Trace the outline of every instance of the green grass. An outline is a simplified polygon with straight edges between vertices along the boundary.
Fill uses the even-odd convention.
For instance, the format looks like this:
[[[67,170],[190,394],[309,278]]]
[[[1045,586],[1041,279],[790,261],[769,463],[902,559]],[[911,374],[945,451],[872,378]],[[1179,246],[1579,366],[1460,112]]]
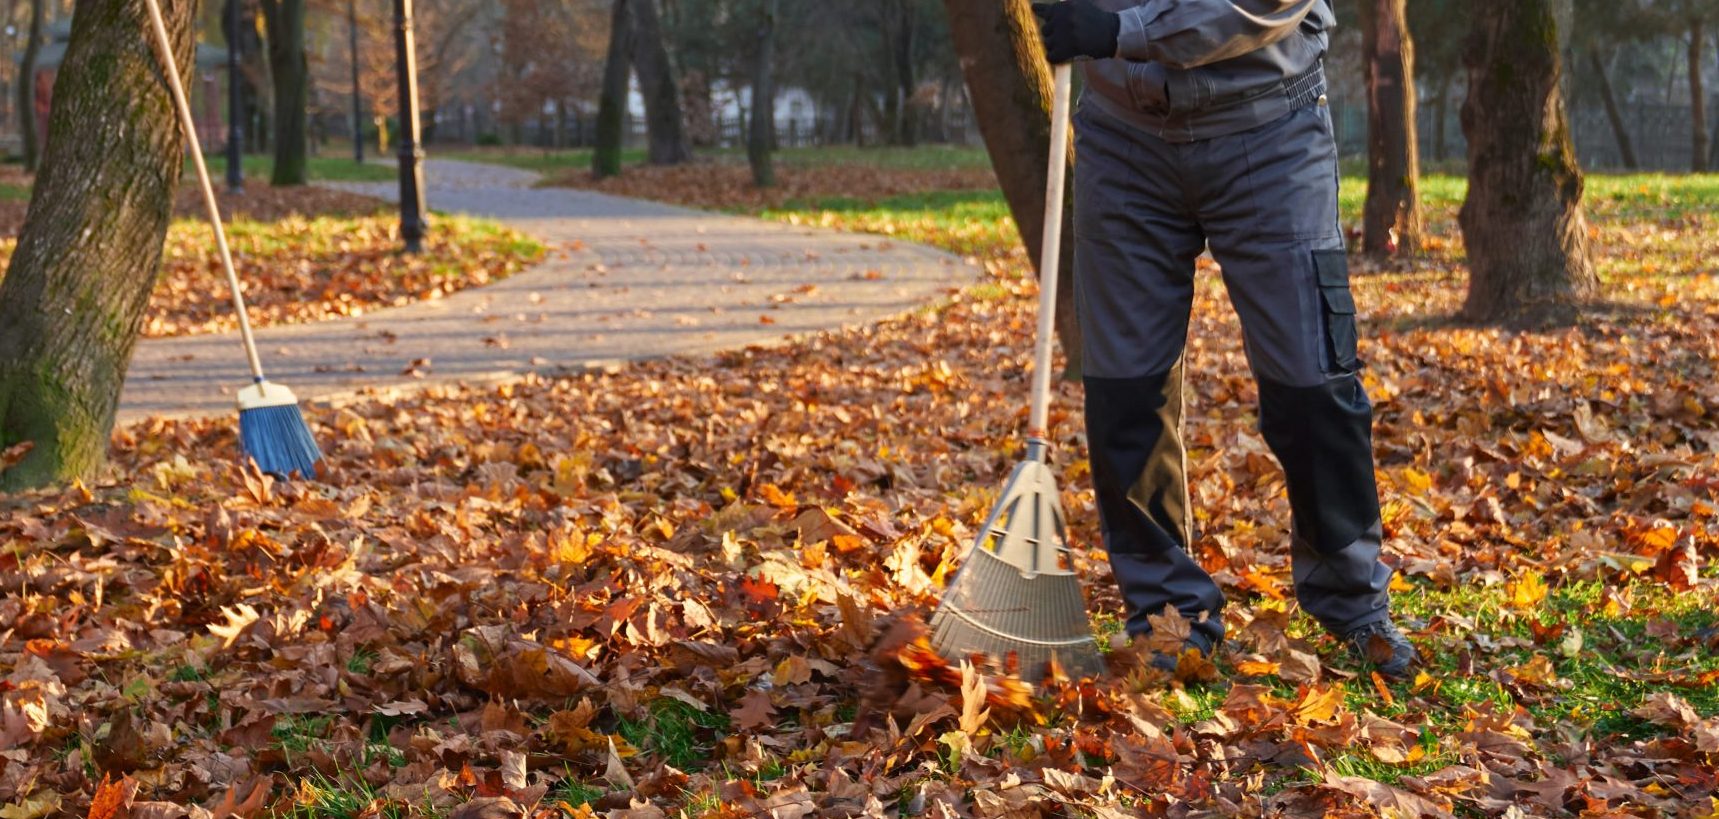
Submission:
[[[984,148],[946,145],[927,145],[910,148],[839,146],[785,149],[778,152],[777,162],[790,167],[817,167],[829,165],[841,165],[916,170],[990,167],[990,160]]]
[[[371,161],[359,165],[349,156],[322,155],[310,157],[308,163],[309,176],[312,181],[340,181],[369,182],[397,180],[397,171],[394,167]],[[261,154],[248,154],[244,157],[243,168],[247,184],[267,183],[272,173],[273,156]],[[210,177],[219,185],[224,183],[227,163],[224,155],[207,155]],[[186,166],[187,175],[195,173],[188,159]]]
[[[1000,190],[980,191],[940,191],[899,196],[870,203],[844,197],[792,202],[754,215],[797,224],[811,224],[927,242],[961,254],[978,254],[1013,245],[1019,240]],[[1602,239],[1613,240],[1644,222],[1660,223],[1711,220],[1719,199],[1719,175],[1595,174],[1588,177],[1584,202],[1592,220],[1606,232]],[[1431,234],[1451,241],[1452,259],[1461,255],[1456,215],[1467,193],[1466,177],[1435,174],[1423,178],[1421,192]],[[1673,271],[1690,271],[1699,261],[1677,257],[1679,247],[1655,244],[1644,259],[1622,259],[1633,268]],[[1345,224],[1359,224],[1367,187],[1364,177],[1344,176],[1339,199],[1341,217]],[[1603,258],[1603,273],[1631,272]],[[821,149],[833,158],[842,156],[833,149]]]
[[[783,208],[767,210],[757,214],[765,218],[887,235],[907,240],[930,243],[961,254],[976,254],[1017,243],[1018,236],[1006,203],[998,191],[940,191],[894,197],[873,203],[852,199],[832,199],[788,202]]]
[[[383,800],[377,790],[366,782],[357,772],[335,776],[314,773],[302,781],[296,791],[297,801],[283,814],[294,819],[357,819],[361,817],[378,817],[382,819],[405,819],[416,816],[435,816],[441,813],[427,804],[417,808],[394,801]]]
[[[607,795],[609,791],[604,787],[587,785],[573,777],[570,770],[566,777],[550,791],[546,798],[547,803],[554,805],[562,803],[569,807],[575,808],[593,803]]]
[[[1663,732],[1629,713],[1654,693],[1672,693],[1688,702],[1702,717],[1719,715],[1719,687],[1679,684],[1705,672],[1719,670],[1719,657],[1696,646],[1649,635],[1650,628],[1668,629],[1677,636],[1719,627],[1713,594],[1675,593],[1657,582],[1637,581],[1613,591],[1633,600],[1628,612],[1607,612],[1601,598],[1606,588],[1596,580],[1557,586],[1537,605],[1526,611],[1510,607],[1506,588],[1466,585],[1451,590],[1417,589],[1395,595],[1394,606],[1403,617],[1429,620],[1450,613],[1473,620],[1476,634],[1494,640],[1533,641],[1532,622],[1581,632],[1580,646],[1562,647],[1562,639],[1488,652],[1474,647],[1475,675],[1462,675],[1457,664],[1459,641],[1472,636],[1452,632],[1432,635],[1435,642],[1422,652],[1439,684],[1433,697],[1449,706],[1449,715],[1486,702],[1511,705],[1521,699],[1486,673],[1491,669],[1521,667],[1537,655],[1550,658],[1555,677],[1568,687],[1562,691],[1526,686],[1532,692],[1521,702],[1542,726],[1561,721],[1589,724],[1597,735],[1639,738]],[[1642,679],[1661,672],[1674,672],[1670,679]]]
[[[0,183],[0,201],[18,201],[27,202],[31,196],[31,187],[27,185]]]
[[[644,718],[639,720],[622,720],[617,731],[627,742],[658,759],[683,770],[697,770],[709,762],[716,737],[727,732],[730,724],[728,715],[717,712],[702,712],[685,702],[671,698],[662,698],[651,703]]]
[[[913,170],[989,167],[989,159],[983,147],[928,145],[914,148],[837,146],[782,149],[775,156],[780,166],[791,168],[812,168],[838,165]],[[573,169],[589,169],[593,153],[589,148],[555,150],[530,147],[493,147],[436,151],[433,155],[439,158],[504,165],[544,174]],[[744,163],[746,159],[743,149],[704,149],[697,153],[698,159],[723,163]],[[648,159],[644,149],[628,148],[622,153],[623,165],[642,165]]]
[[[236,251],[260,257],[310,258],[335,258],[344,253],[356,232],[376,229],[376,219],[369,217],[318,216],[308,218],[274,222],[238,219],[229,224],[228,233]],[[444,238],[464,246],[483,248],[483,252],[518,256],[525,259],[537,259],[544,251],[542,244],[533,238],[509,229],[500,223],[487,219],[437,213],[432,216],[432,230]],[[446,260],[431,259],[432,272],[450,277],[463,274],[467,259],[458,258]],[[187,220],[185,227],[191,231],[191,242],[202,241],[202,225],[195,220]],[[386,216],[379,224],[391,224],[392,216]]]
[[[332,716],[284,715],[277,720],[271,732],[276,745],[288,756],[300,755],[307,752],[325,737],[333,721]]]
[[[544,174],[574,169],[588,170],[592,166],[593,153],[592,149],[572,149],[556,150],[528,147],[495,147],[491,148],[468,148],[434,152],[436,158],[501,165]],[[625,149],[622,153],[623,165],[643,164],[647,157],[644,149]]]

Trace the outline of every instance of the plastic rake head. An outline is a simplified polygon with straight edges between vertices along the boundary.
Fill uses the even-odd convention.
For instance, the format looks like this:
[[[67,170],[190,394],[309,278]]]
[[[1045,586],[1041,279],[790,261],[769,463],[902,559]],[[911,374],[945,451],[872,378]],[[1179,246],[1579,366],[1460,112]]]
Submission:
[[[1021,678],[1035,682],[1043,679],[1052,660],[1072,676],[1097,674],[1104,667],[1090,626],[1085,599],[1066,543],[1064,519],[1054,474],[1046,464],[1035,460],[1019,464],[932,619],[932,644],[942,655],[955,661],[976,654],[989,656],[1004,668],[1018,668]]]

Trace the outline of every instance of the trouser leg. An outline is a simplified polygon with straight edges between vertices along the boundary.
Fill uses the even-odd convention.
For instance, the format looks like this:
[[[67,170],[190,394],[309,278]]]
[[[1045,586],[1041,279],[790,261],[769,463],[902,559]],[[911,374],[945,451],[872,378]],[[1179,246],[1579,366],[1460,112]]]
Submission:
[[[1127,631],[1137,635],[1151,630],[1147,617],[1172,606],[1195,623],[1195,639],[1208,648],[1221,638],[1222,592],[1187,551],[1191,538],[1181,423],[1183,401],[1181,357],[1192,303],[1194,262],[1205,240],[1185,206],[1172,147],[1131,131],[1098,112],[1084,110],[1079,121],[1076,178],[1076,298],[1083,331],[1088,443],[1103,537],[1128,612]]]
[[[1339,633],[1387,617],[1390,570],[1380,561],[1382,532],[1371,445],[1372,408],[1358,377],[1355,314],[1338,214],[1336,153],[1325,108],[1313,105],[1266,127],[1209,144],[1200,164],[1211,172],[1204,179],[1209,195],[1202,198],[1202,219],[1244,329],[1245,348],[1260,388],[1260,431],[1284,469],[1293,519],[1293,572],[1299,605],[1329,629]]]

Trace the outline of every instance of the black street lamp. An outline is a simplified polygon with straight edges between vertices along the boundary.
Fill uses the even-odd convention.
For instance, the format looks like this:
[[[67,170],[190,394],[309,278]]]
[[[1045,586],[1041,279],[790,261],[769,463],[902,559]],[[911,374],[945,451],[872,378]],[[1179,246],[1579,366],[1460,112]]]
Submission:
[[[243,192],[243,131],[244,103],[242,83],[240,73],[243,0],[227,0],[226,11],[228,18],[227,44],[228,48],[227,61],[229,92],[229,112],[226,179],[229,192],[236,194]]]
[[[355,161],[361,165],[364,161],[364,143],[362,110],[362,97],[360,85],[360,69],[358,59],[359,36],[355,4],[356,0],[348,0],[349,43],[351,67],[353,131]]]
[[[421,165],[422,156],[414,41],[411,16],[412,0],[395,0],[398,94],[400,110],[400,134],[398,154],[401,209],[401,233],[407,253],[420,253],[426,228],[424,217],[424,189]]]

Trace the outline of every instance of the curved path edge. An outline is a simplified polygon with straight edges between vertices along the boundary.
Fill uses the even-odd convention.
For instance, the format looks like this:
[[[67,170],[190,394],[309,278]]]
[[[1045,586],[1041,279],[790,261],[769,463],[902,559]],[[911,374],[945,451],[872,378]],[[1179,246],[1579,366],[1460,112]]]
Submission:
[[[924,305],[974,280],[977,268],[941,251],[884,237],[844,233],[674,207],[573,189],[533,187],[537,175],[512,168],[436,159],[427,161],[428,201],[433,210],[492,218],[537,238],[549,249],[545,260],[507,279],[434,300],[348,318],[258,330],[259,348],[270,379],[291,387],[303,402],[338,403],[370,390],[410,393],[433,384],[497,382],[532,373],[572,372],[664,356],[705,354],[875,322]],[[207,416],[234,411],[234,393],[250,381],[236,332],[139,341],[120,400],[121,424],[153,416]],[[334,187],[398,201],[393,183],[330,183]]]

